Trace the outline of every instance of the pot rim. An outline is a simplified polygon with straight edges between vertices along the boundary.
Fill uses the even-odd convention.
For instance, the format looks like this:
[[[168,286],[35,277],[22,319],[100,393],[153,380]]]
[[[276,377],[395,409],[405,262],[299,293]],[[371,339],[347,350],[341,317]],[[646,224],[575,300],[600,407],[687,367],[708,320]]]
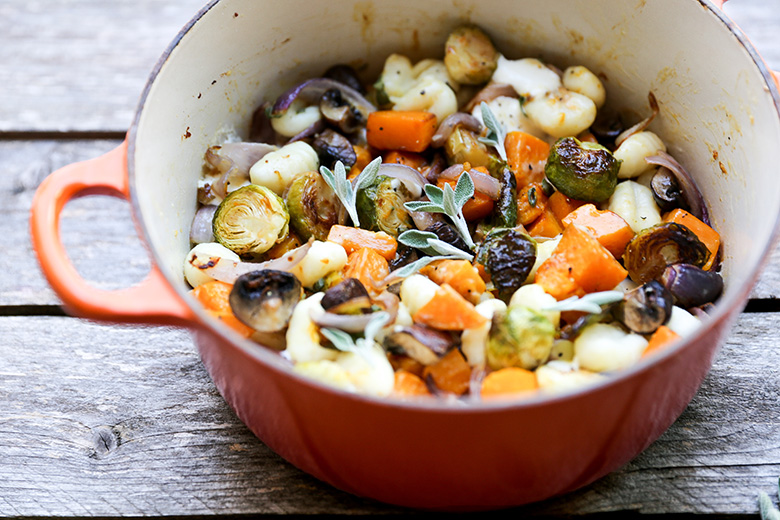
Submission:
[[[774,223],[772,232],[747,283],[716,305],[716,310],[706,322],[692,335],[676,341],[670,346],[630,367],[608,375],[603,380],[581,388],[553,393],[538,392],[533,396],[516,399],[488,401],[460,401],[455,404],[445,403],[437,399],[403,400],[348,392],[294,373],[279,354],[239,335],[226,327],[218,326],[177,281],[172,280],[166,272],[162,273],[169,286],[188,306],[198,319],[191,327],[203,329],[271,369],[315,389],[376,406],[446,414],[477,414],[519,410],[550,405],[593,392],[598,392],[640,375],[703,338],[743,308],[761,272],[780,237],[780,213]],[[155,265],[163,265],[162,259],[156,250],[150,247],[150,234],[141,218],[142,213],[136,192],[135,157],[138,125],[152,87],[174,50],[195,24],[222,0],[210,0],[179,32],[158,60],[149,77],[140,98],[134,118],[128,133],[127,171],[131,205],[137,226]],[[719,8],[706,0],[695,0],[725,25],[731,35],[747,53],[759,71],[775,106],[776,117],[780,121],[780,93],[772,73],[742,30]]]

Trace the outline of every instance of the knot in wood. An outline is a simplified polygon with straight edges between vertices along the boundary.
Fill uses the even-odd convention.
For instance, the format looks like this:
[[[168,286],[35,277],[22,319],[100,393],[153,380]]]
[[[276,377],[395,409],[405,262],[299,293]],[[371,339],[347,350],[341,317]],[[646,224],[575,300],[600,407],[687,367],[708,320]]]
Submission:
[[[92,442],[93,446],[91,456],[93,458],[103,458],[107,456],[117,448],[120,444],[119,434],[115,429],[107,426],[99,426],[93,429],[93,435]]]

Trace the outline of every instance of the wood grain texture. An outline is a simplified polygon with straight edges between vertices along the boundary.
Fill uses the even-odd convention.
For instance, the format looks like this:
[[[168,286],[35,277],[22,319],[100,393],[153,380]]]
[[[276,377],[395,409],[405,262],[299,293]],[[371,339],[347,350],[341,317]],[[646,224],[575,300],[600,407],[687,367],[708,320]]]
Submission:
[[[272,453],[239,422],[212,386],[187,333],[175,329],[107,326],[62,317],[1,317],[0,322],[0,397],[0,516],[82,516],[153,515],[398,513],[399,509],[344,494],[300,472]],[[760,490],[771,492],[780,471],[780,350],[773,348],[772,333],[780,324],[780,314],[745,314],[695,399],[677,423],[635,461],[602,480],[574,494],[519,509],[518,514],[537,516],[564,515],[580,516],[613,511],[633,511],[646,514],[677,512],[735,514],[756,512],[756,493]]]

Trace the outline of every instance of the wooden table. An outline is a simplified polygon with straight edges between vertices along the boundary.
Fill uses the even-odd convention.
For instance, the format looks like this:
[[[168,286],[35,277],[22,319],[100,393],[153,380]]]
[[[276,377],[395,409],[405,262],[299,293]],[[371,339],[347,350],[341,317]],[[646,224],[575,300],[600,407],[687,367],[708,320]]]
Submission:
[[[117,145],[128,127],[140,93],[153,64],[180,27],[197,11],[203,0],[1,0],[0,11],[0,176],[3,252],[0,263],[0,515],[50,517],[179,515],[183,516],[307,514],[398,514],[403,510],[344,494],[293,468],[263,445],[240,423],[215,390],[187,333],[176,329],[101,325],[66,316],[39,272],[28,238],[28,211],[35,188],[45,176],[60,166],[99,155]],[[676,424],[643,454],[620,470],[579,492],[520,509],[517,514],[532,516],[586,516],[613,512],[651,514],[704,514],[722,519],[755,514],[758,491],[775,492],[780,471],[780,351],[775,340],[780,320],[780,254],[778,250],[752,294],[752,298],[697,396]],[[149,265],[132,225],[128,205],[112,199],[90,198],[69,203],[62,217],[63,238],[79,271],[101,288],[119,288],[141,280]],[[780,0],[734,0],[725,8],[745,30],[771,66],[780,70]]]

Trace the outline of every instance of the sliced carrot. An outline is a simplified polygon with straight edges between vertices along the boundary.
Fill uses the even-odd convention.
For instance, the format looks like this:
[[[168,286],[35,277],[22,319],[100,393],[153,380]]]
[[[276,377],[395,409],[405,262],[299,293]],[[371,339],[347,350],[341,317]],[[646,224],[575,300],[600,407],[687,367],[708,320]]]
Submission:
[[[634,236],[634,232],[625,220],[616,213],[608,210],[598,210],[594,204],[586,204],[569,213],[562,221],[565,226],[575,224],[585,228],[608,250],[617,258],[621,258],[627,245]]]
[[[420,168],[426,164],[425,158],[419,154],[411,152],[404,152],[396,150],[392,150],[383,156],[383,163],[390,163],[401,164],[416,169],[420,170]]]
[[[232,311],[229,302],[229,298],[233,285],[219,281],[210,281],[195,288],[190,292],[201,304],[206,311],[212,316],[220,320],[226,325],[240,334],[245,337],[249,337],[254,333],[254,329],[246,325],[236,318]]]
[[[469,388],[471,375],[471,368],[468,364],[464,355],[455,347],[442,357],[439,361],[432,365],[427,366],[423,372],[423,379],[432,381],[435,386],[443,391],[450,392],[457,395],[461,395],[467,392]]]
[[[487,319],[476,311],[475,307],[448,284],[443,284],[437,291],[434,297],[412,316],[414,322],[426,325],[441,330],[461,330],[479,327],[487,323]]]
[[[642,355],[644,357],[665,347],[672,342],[680,337],[678,334],[666,326],[662,325],[654,332],[650,338],[648,345]]]
[[[609,251],[603,246],[585,229],[573,224],[566,227],[559,243],[549,258],[537,269],[535,283],[539,284],[550,294],[560,300],[570,296],[612,289],[625,279],[628,273]]]
[[[553,238],[559,235],[563,230],[562,224],[549,208],[545,208],[540,216],[527,228],[528,232],[531,237],[540,237]]]
[[[357,145],[352,145],[356,155],[356,163],[352,166],[348,175],[348,179],[352,180],[352,179],[357,177],[361,173],[363,169],[372,159],[371,154],[367,148]]]
[[[684,226],[694,233],[701,242],[704,243],[711,254],[709,259],[703,268],[707,270],[711,269],[716,257],[720,244],[720,236],[715,230],[687,211],[680,209],[676,209],[664,215],[663,220],[666,222],[674,222]]]
[[[464,218],[468,221],[473,221],[478,220],[487,216],[493,211],[494,201],[488,196],[480,192],[475,191],[473,196],[464,205],[462,209]],[[457,183],[458,179],[450,180],[439,179],[437,183],[438,187],[443,189],[444,185],[448,184],[454,189]],[[477,167],[473,169],[489,175],[487,168],[482,167]],[[471,168],[469,163],[464,163],[464,171],[469,171]]]
[[[239,334],[244,337],[249,337],[253,335],[255,331],[236,318],[232,311],[226,312],[208,311],[210,315],[211,315],[219,320],[224,324]]]
[[[480,296],[486,291],[486,284],[480,276],[479,271],[468,260],[438,260],[422,268],[419,272],[438,284],[441,285],[445,283],[449,285],[462,296],[471,303],[476,304],[480,301]]]
[[[525,226],[530,224],[539,217],[541,216],[548,203],[548,198],[544,193],[541,183],[533,182],[518,191],[517,199],[518,203],[517,215],[519,223]]]
[[[550,147],[548,143],[529,134],[518,131],[508,133],[505,142],[505,146],[509,167],[516,176],[518,190],[533,182],[541,182],[544,176],[544,170],[549,154]]]
[[[400,396],[427,396],[431,395],[424,381],[418,376],[404,370],[395,371],[395,381],[393,390],[393,394]]]
[[[556,191],[548,198],[548,206],[557,218],[562,221],[568,214],[584,204],[587,204],[587,202],[569,198],[560,192]]]
[[[434,114],[424,111],[389,111],[374,111],[368,116],[366,138],[369,145],[380,150],[400,150],[412,152],[421,152],[427,149],[437,128],[437,120]]]
[[[376,232],[348,226],[334,225],[330,230],[326,240],[342,245],[349,254],[362,248],[367,248],[372,249],[388,260],[392,260],[395,256],[397,247],[397,242],[395,238],[384,232]]]
[[[375,250],[364,247],[348,255],[347,263],[342,270],[344,278],[355,278],[359,280],[372,295],[380,292],[374,283],[382,280],[389,275],[389,266],[387,260]]]
[[[483,381],[481,391],[481,396],[485,399],[503,397],[535,391],[538,387],[535,373],[525,369],[517,367],[507,367],[488,374]]]

